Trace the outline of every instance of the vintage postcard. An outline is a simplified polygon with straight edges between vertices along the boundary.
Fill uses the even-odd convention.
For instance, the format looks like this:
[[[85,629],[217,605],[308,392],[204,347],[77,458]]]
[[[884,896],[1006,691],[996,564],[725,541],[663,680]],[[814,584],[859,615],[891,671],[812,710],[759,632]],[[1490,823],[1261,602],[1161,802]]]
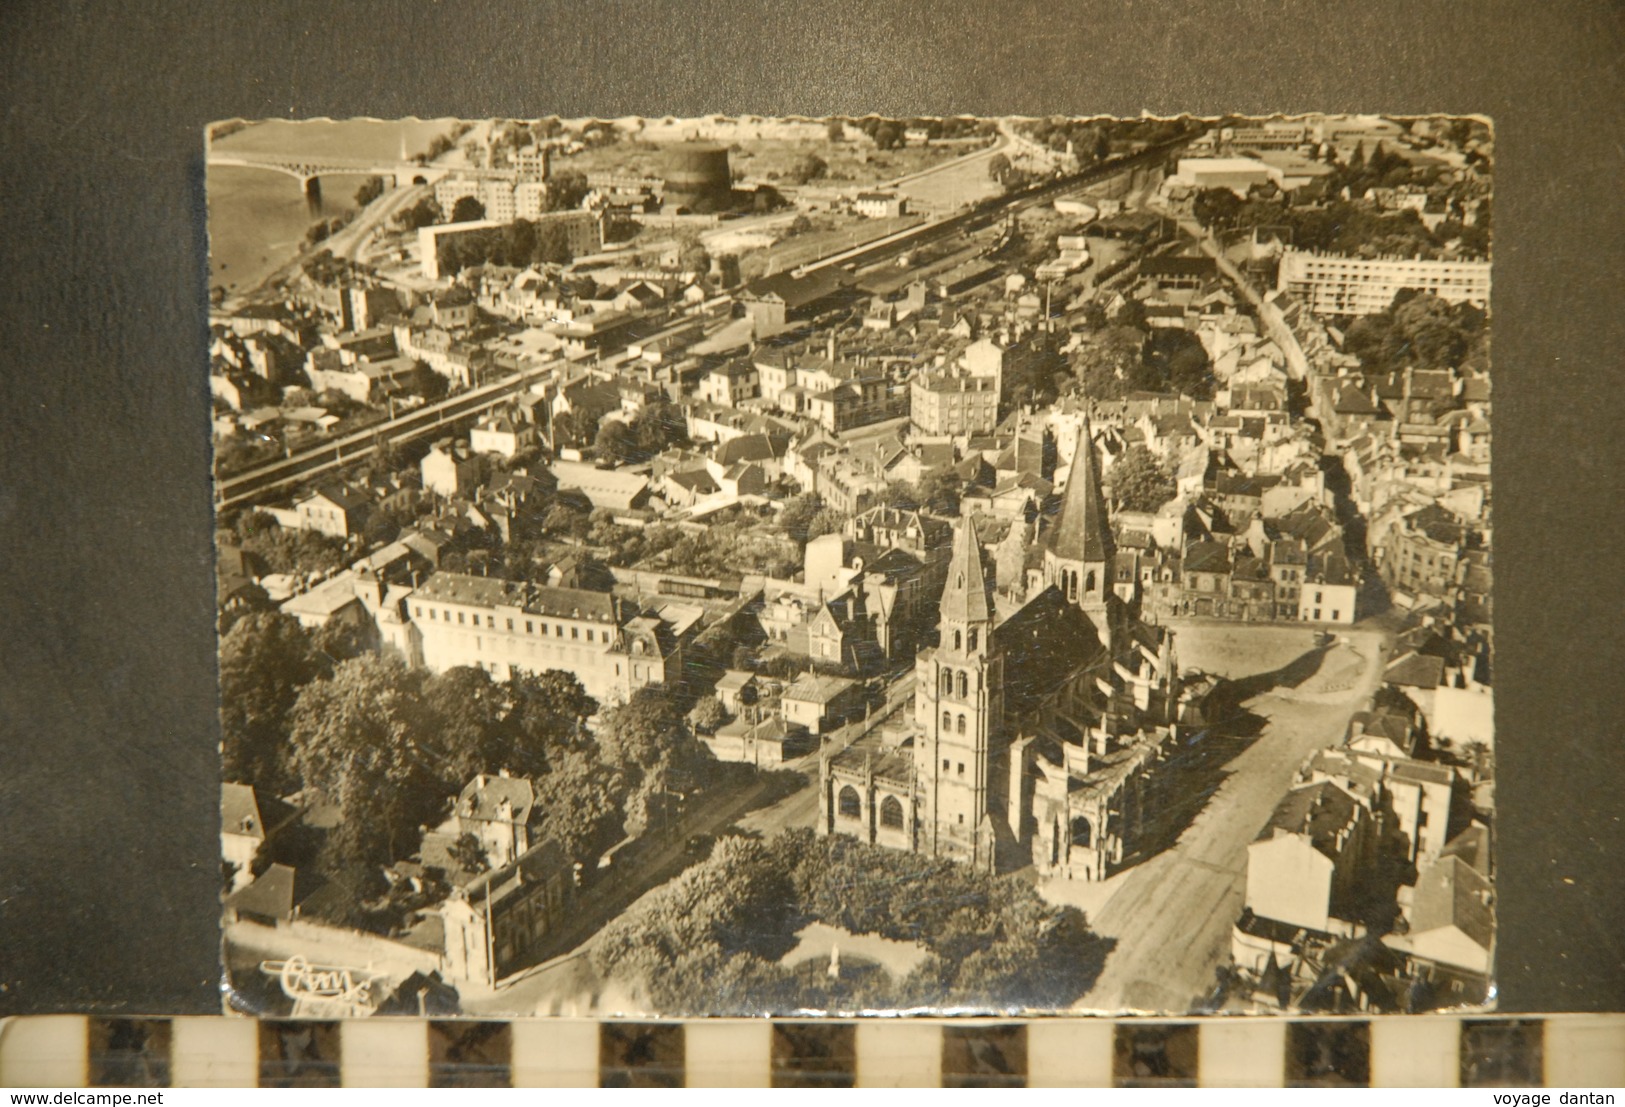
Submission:
[[[883,1013],[1406,1012],[1492,1005],[1495,951],[1489,325],[1493,132],[1481,117],[1312,116],[1220,119],[771,117],[220,122],[206,134],[223,742],[221,914],[230,1006],[242,1012],[317,1016]]]

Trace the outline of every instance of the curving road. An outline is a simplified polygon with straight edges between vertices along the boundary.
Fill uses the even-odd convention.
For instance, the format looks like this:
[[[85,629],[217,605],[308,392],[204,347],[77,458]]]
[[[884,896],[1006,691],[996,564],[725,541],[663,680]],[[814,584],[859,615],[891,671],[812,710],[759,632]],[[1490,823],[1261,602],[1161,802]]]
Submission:
[[[1248,709],[1266,720],[1260,736],[1224,767],[1226,773],[1204,808],[1171,848],[1097,886],[1081,886],[1055,880],[1041,885],[1047,898],[1084,907],[1092,929],[1116,942],[1094,987],[1075,1009],[1101,1011],[1187,1012],[1214,987],[1216,970],[1229,956],[1232,925],[1241,913],[1245,893],[1247,849],[1292,783],[1298,767],[1315,751],[1342,742],[1349,719],[1380,681],[1386,638],[1380,631],[1342,630],[1365,664],[1352,691],[1317,702],[1278,690],[1249,701]],[[1254,628],[1235,626],[1223,632],[1243,638]],[[1258,627],[1258,633],[1278,633],[1275,627]]]

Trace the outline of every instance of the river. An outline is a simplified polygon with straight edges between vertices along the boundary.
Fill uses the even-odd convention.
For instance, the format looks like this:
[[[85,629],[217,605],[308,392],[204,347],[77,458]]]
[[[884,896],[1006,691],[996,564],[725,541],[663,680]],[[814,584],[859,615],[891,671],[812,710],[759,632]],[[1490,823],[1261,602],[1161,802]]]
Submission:
[[[337,175],[322,178],[322,203],[319,212],[310,211],[297,178],[274,171],[232,166],[208,166],[206,172],[211,286],[224,286],[228,292],[248,290],[297,254],[307,228],[320,219],[329,219],[355,208],[354,194],[366,177],[359,175]],[[242,155],[270,153],[398,160],[403,150],[408,158],[424,151],[433,138],[450,130],[452,119],[395,121],[355,120],[270,121],[251,125],[213,142],[215,151]]]

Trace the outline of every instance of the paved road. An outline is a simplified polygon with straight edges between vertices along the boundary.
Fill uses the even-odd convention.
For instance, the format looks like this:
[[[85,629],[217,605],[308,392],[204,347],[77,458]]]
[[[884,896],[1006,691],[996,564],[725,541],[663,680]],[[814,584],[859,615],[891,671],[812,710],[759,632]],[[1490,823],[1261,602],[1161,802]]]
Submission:
[[[1228,957],[1231,927],[1243,908],[1247,848],[1290,785],[1297,768],[1315,750],[1341,742],[1350,715],[1361,706],[1381,677],[1384,636],[1377,631],[1344,631],[1366,662],[1355,689],[1330,703],[1301,702],[1278,690],[1249,702],[1249,709],[1267,721],[1260,735],[1230,763],[1211,800],[1171,848],[1116,877],[1108,900],[1089,915],[1092,928],[1117,942],[1095,986],[1076,1006],[1094,1010],[1188,1011],[1195,1000],[1211,991],[1218,966]],[[1066,903],[1099,897],[1099,890],[1050,882],[1045,894]]]

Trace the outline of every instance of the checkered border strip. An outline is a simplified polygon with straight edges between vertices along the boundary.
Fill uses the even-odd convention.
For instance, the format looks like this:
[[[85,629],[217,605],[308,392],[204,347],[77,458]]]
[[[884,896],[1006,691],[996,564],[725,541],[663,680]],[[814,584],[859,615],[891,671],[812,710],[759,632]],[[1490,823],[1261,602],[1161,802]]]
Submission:
[[[13,1018],[0,1023],[0,1086],[23,1087],[425,1087],[727,1087],[1124,1087],[1322,1087],[1614,1087],[1625,1086],[1625,1015],[1463,1016],[1408,1016],[1359,1019],[1212,1018],[1183,1020],[1059,1018],[995,1021],[962,1019],[608,1021],[564,1019],[501,1021],[383,1018],[338,1022],[220,1017],[118,1018],[70,1015]]]

